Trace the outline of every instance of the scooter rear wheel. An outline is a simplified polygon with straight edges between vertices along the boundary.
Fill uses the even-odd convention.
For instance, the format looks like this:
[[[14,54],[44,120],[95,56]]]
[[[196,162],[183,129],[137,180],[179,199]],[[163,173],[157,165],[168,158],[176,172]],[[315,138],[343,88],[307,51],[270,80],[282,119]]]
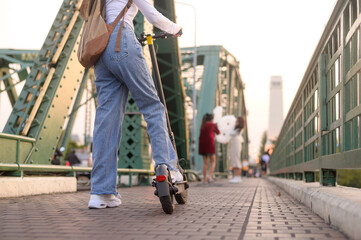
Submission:
[[[175,194],[175,198],[178,204],[185,204],[187,202],[188,192],[189,191],[185,190],[180,193],[178,194]]]
[[[170,194],[167,196],[159,197],[162,207],[163,211],[167,214],[172,214],[174,209],[174,199],[172,194]]]

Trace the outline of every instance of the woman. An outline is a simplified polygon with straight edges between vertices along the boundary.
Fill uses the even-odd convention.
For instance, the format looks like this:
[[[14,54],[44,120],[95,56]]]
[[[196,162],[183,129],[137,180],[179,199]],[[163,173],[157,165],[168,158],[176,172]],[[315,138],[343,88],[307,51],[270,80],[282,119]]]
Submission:
[[[211,182],[213,181],[212,177],[215,167],[216,163],[215,150],[214,133],[219,134],[220,134],[220,132],[217,126],[213,121],[213,114],[208,114],[208,113],[203,116],[200,133],[199,140],[199,154],[202,155],[204,163],[203,166],[203,183]],[[208,162],[208,158],[210,161],[210,167],[209,178],[207,178]]]
[[[265,153],[263,154],[261,158],[261,162],[262,176],[265,176],[267,174],[267,170],[270,158],[271,152],[270,154],[271,149],[267,149]]]
[[[92,172],[89,208],[118,207],[121,203],[120,197],[116,189],[117,167],[117,153],[120,145],[122,122],[129,91],[134,99],[147,124],[147,131],[150,138],[155,167],[160,164],[167,164],[173,181],[182,181],[183,177],[177,168],[177,156],[170,140],[167,128],[165,109],[158,96],[147,64],[142,52],[142,47],[134,33],[133,20],[139,9],[150,23],[163,31],[177,36],[181,36],[181,27],[169,20],[157,11],[148,0],[134,0],[125,16],[119,52],[115,52],[116,39],[122,20],[117,25],[111,35],[107,47],[95,65],[95,83],[97,91],[98,104],[95,118],[93,138],[93,153],[94,163]],[[111,24],[126,5],[128,0],[106,0],[105,14],[107,23]]]
[[[241,178],[242,163],[241,162],[241,155],[242,145],[243,139],[241,135],[241,130],[244,128],[245,122],[243,117],[237,117],[234,129],[232,131],[230,134],[231,135],[231,139],[229,143],[229,147],[230,151],[229,153],[230,159],[230,167],[232,167],[234,177],[228,182],[233,183],[238,183],[242,181]]]

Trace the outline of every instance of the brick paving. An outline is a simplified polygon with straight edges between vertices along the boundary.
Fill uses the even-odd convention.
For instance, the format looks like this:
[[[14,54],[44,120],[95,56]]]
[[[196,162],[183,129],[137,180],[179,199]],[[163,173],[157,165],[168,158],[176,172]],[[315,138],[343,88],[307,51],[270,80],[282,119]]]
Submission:
[[[173,214],[169,215],[163,213],[158,198],[154,196],[152,187],[143,186],[119,189],[123,203],[120,207],[97,210],[86,208],[89,197],[88,190],[69,194],[59,194],[14,198],[0,199],[0,240],[12,239],[120,239],[124,240],[137,239],[177,240],[182,239],[270,239],[274,240],[287,239],[347,239],[343,234],[334,229],[301,203],[295,200],[280,188],[264,179],[244,179],[241,184],[230,184],[225,179],[206,185],[196,182],[190,184],[188,204],[182,205],[177,204]]]

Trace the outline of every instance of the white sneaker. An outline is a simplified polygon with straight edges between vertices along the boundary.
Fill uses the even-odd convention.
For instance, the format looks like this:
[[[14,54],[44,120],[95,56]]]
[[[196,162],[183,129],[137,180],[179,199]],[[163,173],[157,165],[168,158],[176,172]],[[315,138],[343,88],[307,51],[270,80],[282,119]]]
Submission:
[[[90,199],[88,204],[88,208],[92,209],[96,209],[117,207],[120,205],[121,205],[121,197],[120,195],[108,194],[103,194],[99,195],[95,194],[91,194]]]
[[[178,171],[180,170],[170,170],[171,178],[173,183],[183,181],[183,175]]]
[[[229,180],[229,183],[241,183],[242,181],[240,177],[239,176],[235,176],[235,177],[232,178],[234,179]]]

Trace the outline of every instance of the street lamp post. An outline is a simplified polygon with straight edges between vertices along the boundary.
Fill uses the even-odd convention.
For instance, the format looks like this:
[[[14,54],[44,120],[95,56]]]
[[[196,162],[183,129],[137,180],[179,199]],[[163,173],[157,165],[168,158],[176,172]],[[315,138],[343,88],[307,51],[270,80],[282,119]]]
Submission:
[[[187,6],[192,7],[194,11],[194,44],[193,65],[193,75],[192,94],[192,98],[193,118],[192,123],[191,144],[191,161],[194,169],[195,162],[196,146],[196,142],[195,138],[196,134],[196,87],[196,76],[197,56],[196,33],[196,25],[197,27],[196,20],[196,9],[193,5],[186,3],[176,1],[175,3]]]

